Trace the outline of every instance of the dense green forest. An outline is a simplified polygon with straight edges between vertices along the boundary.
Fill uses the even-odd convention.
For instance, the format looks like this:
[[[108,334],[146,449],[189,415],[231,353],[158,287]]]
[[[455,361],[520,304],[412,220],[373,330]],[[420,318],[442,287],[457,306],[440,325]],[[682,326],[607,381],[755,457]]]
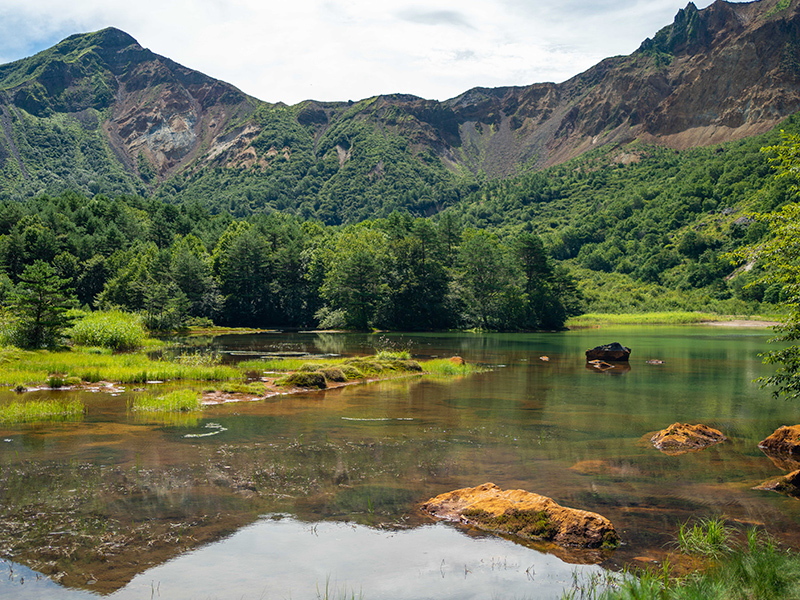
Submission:
[[[273,176],[246,169],[211,169],[200,173],[190,187],[164,186],[156,193],[85,194],[73,191],[0,200],[0,298],[8,305],[28,266],[43,260],[65,281],[75,306],[117,308],[144,313],[151,327],[164,330],[192,320],[226,325],[419,329],[478,327],[498,329],[560,328],[569,315],[587,311],[709,310],[724,313],[771,312],[781,299],[781,286],[747,285],[759,277],[760,264],[737,270],[728,253],[765,236],[767,227],[749,216],[750,211],[772,212],[793,199],[791,178],[776,178],[766,147],[781,144],[781,135],[800,133],[800,120],[796,115],[768,134],[709,148],[680,151],[639,143],[598,150],[559,166],[513,178],[469,184],[419,171],[408,174],[409,189],[389,186],[417,163],[403,159],[410,150],[391,135],[382,140],[386,171],[399,170],[379,183],[359,176],[357,157],[328,159],[312,165],[276,156]],[[296,116],[276,111],[268,145],[286,142],[298,126]],[[332,130],[330,144],[344,144],[347,135]],[[348,177],[330,178],[350,164],[355,170]],[[60,152],[44,143],[39,151]]]
[[[585,293],[588,310],[602,312],[683,309],[736,313],[759,312],[762,303],[774,304],[780,300],[780,286],[748,285],[758,277],[760,264],[750,265],[749,270],[738,269],[727,254],[745,244],[758,242],[767,232],[767,225],[752,218],[751,212],[771,212],[794,200],[793,178],[776,178],[770,159],[775,154],[762,149],[780,145],[785,136],[800,132],[800,118],[796,115],[764,135],[716,146],[682,151],[636,143],[625,146],[601,149],[559,166],[513,179],[488,181],[480,189],[467,195],[457,208],[465,225],[497,231],[501,236],[531,230],[541,237],[552,258],[571,267]]]
[[[574,279],[562,268],[552,264],[539,237],[525,232],[501,239],[485,230],[462,227],[456,215],[447,213],[436,222],[399,213],[380,219],[337,228],[276,212],[237,219],[226,213],[214,215],[196,202],[179,207],[153,199],[131,196],[85,198],[69,191],[57,197],[43,196],[24,202],[7,201],[0,204],[0,299],[12,308],[46,266],[76,306],[142,312],[150,329],[173,329],[189,322],[242,326],[345,327],[361,329],[372,327],[412,330],[475,327],[498,329],[554,329],[562,327],[567,317],[580,311],[580,299]]]

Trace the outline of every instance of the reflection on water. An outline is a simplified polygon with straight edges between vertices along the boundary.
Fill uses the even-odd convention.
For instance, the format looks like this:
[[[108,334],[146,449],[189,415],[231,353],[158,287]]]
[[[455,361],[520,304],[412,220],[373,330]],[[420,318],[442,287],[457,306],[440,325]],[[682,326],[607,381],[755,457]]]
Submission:
[[[684,327],[586,330],[556,334],[426,334],[401,336],[417,357],[461,355],[468,361],[504,366],[464,379],[411,378],[208,408],[197,421],[141,422],[127,412],[127,403],[138,394],[169,392],[168,383],[112,395],[71,392],[37,392],[29,397],[72,394],[85,402],[88,412],[83,423],[22,426],[0,430],[0,556],[14,561],[17,575],[29,566],[67,586],[48,589],[45,597],[70,598],[80,589],[138,598],[160,580],[162,597],[261,597],[312,597],[327,579],[367,598],[426,597],[397,594],[398,581],[414,591],[432,573],[439,576],[430,597],[558,597],[563,576],[588,557],[547,547],[526,547],[488,536],[466,536],[454,525],[435,525],[417,511],[418,504],[444,491],[489,482],[549,495],[561,504],[602,513],[615,524],[625,543],[620,549],[596,559],[613,569],[642,556],[660,559],[669,548],[678,524],[694,517],[725,516],[731,523],[763,524],[783,542],[799,549],[800,503],[794,499],[750,488],[782,472],[756,446],[779,425],[797,423],[796,407],[761,390],[752,380],[770,372],[759,360],[770,332]],[[375,335],[266,334],[257,336],[222,336],[206,342],[215,352],[354,354],[374,352]],[[676,421],[705,424],[721,430],[730,440],[701,452],[669,457],[652,448],[648,436]],[[586,368],[585,349],[616,340],[632,348],[630,367],[619,377]],[[485,565],[503,554],[514,567],[496,572]],[[0,597],[19,597],[11,593],[14,577],[0,585]],[[258,517],[278,511],[292,516],[278,522]],[[213,578],[211,564],[227,565],[223,575]],[[525,570],[534,563],[537,576],[529,581]],[[11,392],[0,392],[0,402],[11,400]],[[371,561],[388,561],[377,572]]]
[[[569,585],[576,568],[551,555],[540,553],[501,538],[483,535],[476,531],[464,532],[442,524],[423,526],[415,529],[388,531],[353,524],[326,522],[308,524],[289,518],[264,518],[226,539],[177,558],[138,575],[123,589],[109,596],[120,600],[148,598],[153,590],[160,598],[223,598],[276,600],[291,598],[360,598],[398,600],[493,598],[501,599],[558,597]],[[21,585],[18,578],[27,576],[19,565],[15,565],[17,578],[0,578],[0,594],[13,594],[21,600],[42,597],[42,591],[53,592],[52,582],[35,580],[35,575],[27,571],[28,580]],[[86,599],[96,597],[85,592],[64,597]],[[598,571],[599,567],[581,567],[582,572]]]

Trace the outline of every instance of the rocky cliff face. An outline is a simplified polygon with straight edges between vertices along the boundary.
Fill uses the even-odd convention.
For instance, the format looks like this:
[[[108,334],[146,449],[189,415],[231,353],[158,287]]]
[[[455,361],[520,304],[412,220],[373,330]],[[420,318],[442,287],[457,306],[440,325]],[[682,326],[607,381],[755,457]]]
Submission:
[[[642,140],[682,149],[760,134],[800,108],[800,0],[763,0],[747,3],[717,2],[701,11],[691,3],[678,12],[673,23],[658,32],[631,55],[609,58],[567,82],[491,89],[476,88],[442,103],[405,95],[382,96],[354,104],[305,102],[293,107],[265,104],[224,83],[186,68],[139,46],[133,38],[116,29],[70,37],[48,51],[0,68],[0,161],[9,163],[21,181],[39,176],[27,149],[37,144],[24,120],[64,115],[88,130],[100,125],[108,154],[132,180],[154,188],[173,175],[197,173],[211,166],[253,169],[267,178],[276,159],[290,160],[301,155],[312,165],[332,153],[342,169],[354,150],[351,134],[340,133],[357,126],[401,138],[416,156],[439,159],[442,169],[500,177],[556,164],[603,145]],[[365,166],[363,176],[373,182],[385,176],[385,164],[378,151],[372,164]],[[92,178],[91,166],[84,178]]]
[[[563,83],[490,90],[474,89],[446,103],[458,117],[463,150],[475,146],[486,150],[481,161],[464,156],[473,166],[498,176],[509,174],[521,164],[547,166],[561,162],[599,145],[643,139],[680,149],[737,139],[765,131],[800,108],[800,58],[798,1],[767,0],[748,3],[730,3],[719,0],[702,12],[691,3],[677,14],[673,24],[660,31],[629,56],[608,58],[591,69]]]

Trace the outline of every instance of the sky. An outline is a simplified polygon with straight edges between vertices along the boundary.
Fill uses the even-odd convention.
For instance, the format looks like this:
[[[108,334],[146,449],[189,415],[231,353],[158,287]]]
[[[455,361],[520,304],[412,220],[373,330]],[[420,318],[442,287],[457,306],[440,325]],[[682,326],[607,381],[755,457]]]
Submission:
[[[671,24],[677,11],[687,5],[678,0],[352,0],[0,0],[0,64],[24,58],[51,46],[71,34],[95,31],[112,26],[129,33],[145,48],[212,77],[223,80],[264,101],[292,104],[308,99],[328,101],[358,100],[380,94],[403,93],[443,101],[476,86],[489,87],[565,81],[609,56],[629,54],[662,27]],[[712,2],[703,0],[694,4],[702,9]]]

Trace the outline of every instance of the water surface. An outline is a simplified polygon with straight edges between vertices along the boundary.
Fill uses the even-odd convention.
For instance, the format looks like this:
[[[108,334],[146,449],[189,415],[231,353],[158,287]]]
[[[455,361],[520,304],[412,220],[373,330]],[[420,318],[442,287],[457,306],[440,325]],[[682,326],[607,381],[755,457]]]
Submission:
[[[302,598],[325,594],[326,581],[336,597],[395,598],[557,598],[575,569],[593,570],[662,559],[671,546],[678,524],[692,518],[722,516],[733,524],[762,525],[786,544],[800,549],[798,500],[750,488],[783,472],[758,450],[757,443],[781,425],[799,422],[796,404],[773,398],[752,381],[771,372],[756,355],[766,350],[769,331],[688,326],[587,329],[553,334],[428,334],[387,336],[420,358],[455,355],[489,366],[489,371],[463,379],[410,378],[209,408],[200,421],[148,422],[127,413],[127,401],[139,393],[163,393],[168,383],[116,396],[71,392],[46,393],[80,396],[89,409],[82,423],[13,427],[0,432],[0,465],[4,465],[5,516],[3,551],[13,575],[0,583],[0,596],[67,598],[103,593],[126,599],[159,592],[170,598]],[[439,493],[484,482],[546,494],[564,505],[599,512],[613,521],[625,543],[613,553],[569,552],[550,546],[518,543],[445,524],[434,524],[417,510],[418,504]],[[359,354],[372,352],[380,337],[354,334],[266,334],[222,337],[190,343],[209,345],[230,361],[272,352]],[[648,435],[676,421],[707,424],[723,431],[730,441],[698,453],[667,457],[650,446]],[[582,354],[587,348],[616,340],[633,349],[629,368],[602,373],[587,367]],[[62,586],[35,579],[38,571],[61,581]],[[0,392],[0,401],[9,401],[12,393]],[[38,529],[23,524],[38,518]]]

